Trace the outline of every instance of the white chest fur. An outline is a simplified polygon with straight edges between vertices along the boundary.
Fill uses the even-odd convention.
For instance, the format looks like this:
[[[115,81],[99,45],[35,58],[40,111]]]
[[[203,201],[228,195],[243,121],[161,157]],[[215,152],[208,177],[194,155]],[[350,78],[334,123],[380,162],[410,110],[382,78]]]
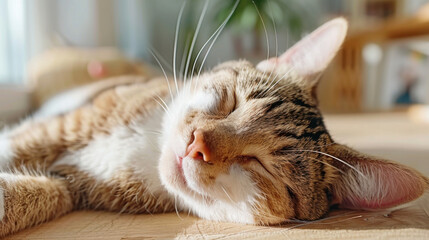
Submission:
[[[115,174],[122,170],[126,171],[130,170],[145,181],[148,190],[157,191],[162,187],[158,175],[157,164],[160,153],[158,145],[158,133],[160,126],[162,116],[162,112],[155,111],[150,117],[134,122],[127,126],[120,126],[113,129],[109,135],[96,137],[89,145],[84,148],[74,152],[70,152],[66,154],[53,165],[72,165],[88,173],[93,177],[101,181],[105,181],[113,178]]]

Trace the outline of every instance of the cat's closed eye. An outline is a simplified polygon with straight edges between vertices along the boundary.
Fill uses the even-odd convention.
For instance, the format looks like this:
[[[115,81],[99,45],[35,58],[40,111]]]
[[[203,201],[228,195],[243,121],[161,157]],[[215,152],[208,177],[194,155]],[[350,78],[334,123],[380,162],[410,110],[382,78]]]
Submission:
[[[261,167],[264,171],[272,176],[274,176],[273,174],[268,168],[266,164],[263,160],[262,160],[256,156],[250,155],[241,155],[243,156],[239,156],[238,158],[241,163],[246,164],[254,163]]]

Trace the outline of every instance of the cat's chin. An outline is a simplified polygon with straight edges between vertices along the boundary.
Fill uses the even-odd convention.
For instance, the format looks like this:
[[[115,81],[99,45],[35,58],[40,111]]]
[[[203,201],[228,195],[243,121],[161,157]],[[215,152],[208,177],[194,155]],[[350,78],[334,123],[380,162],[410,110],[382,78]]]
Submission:
[[[167,189],[169,191],[176,194],[179,189],[187,189],[187,182],[184,176],[183,171],[181,164],[178,163],[180,160],[176,157],[174,153],[166,153],[163,150],[159,163],[159,171],[161,180],[164,185]]]
[[[188,182],[185,176],[183,167],[182,162],[182,157],[176,155],[171,151],[163,151],[159,163],[159,171],[161,180],[163,184],[167,189],[171,193],[175,195],[181,195],[185,194],[190,196],[195,195],[196,192],[189,187]]]

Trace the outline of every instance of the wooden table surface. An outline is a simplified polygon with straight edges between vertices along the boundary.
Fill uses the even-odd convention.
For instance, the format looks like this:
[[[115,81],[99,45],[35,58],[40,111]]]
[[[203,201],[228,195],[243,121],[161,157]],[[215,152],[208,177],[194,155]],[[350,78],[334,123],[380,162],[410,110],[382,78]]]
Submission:
[[[53,221],[21,232],[5,239],[170,239],[174,238],[181,239],[390,239],[429,239],[429,201],[421,202],[420,207],[408,208],[391,212],[361,212],[338,210],[333,210],[327,218],[318,221],[307,223],[286,224],[282,226],[266,227],[207,221],[182,213],[178,214],[174,213],[154,215],[132,215],[89,211],[75,212]],[[335,140],[368,153],[389,158],[416,168],[425,174],[429,176],[429,123],[418,123],[411,121],[405,113],[386,113],[382,114],[344,115],[327,116],[325,121]]]

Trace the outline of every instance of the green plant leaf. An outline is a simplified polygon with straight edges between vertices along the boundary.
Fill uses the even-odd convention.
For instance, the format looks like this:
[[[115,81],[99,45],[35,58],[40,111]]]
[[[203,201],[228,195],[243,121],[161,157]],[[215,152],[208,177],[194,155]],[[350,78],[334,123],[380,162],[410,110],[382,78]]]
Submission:
[[[247,5],[241,14],[240,23],[242,28],[245,28],[242,30],[249,30],[254,28],[259,18],[258,14],[253,5]]]

